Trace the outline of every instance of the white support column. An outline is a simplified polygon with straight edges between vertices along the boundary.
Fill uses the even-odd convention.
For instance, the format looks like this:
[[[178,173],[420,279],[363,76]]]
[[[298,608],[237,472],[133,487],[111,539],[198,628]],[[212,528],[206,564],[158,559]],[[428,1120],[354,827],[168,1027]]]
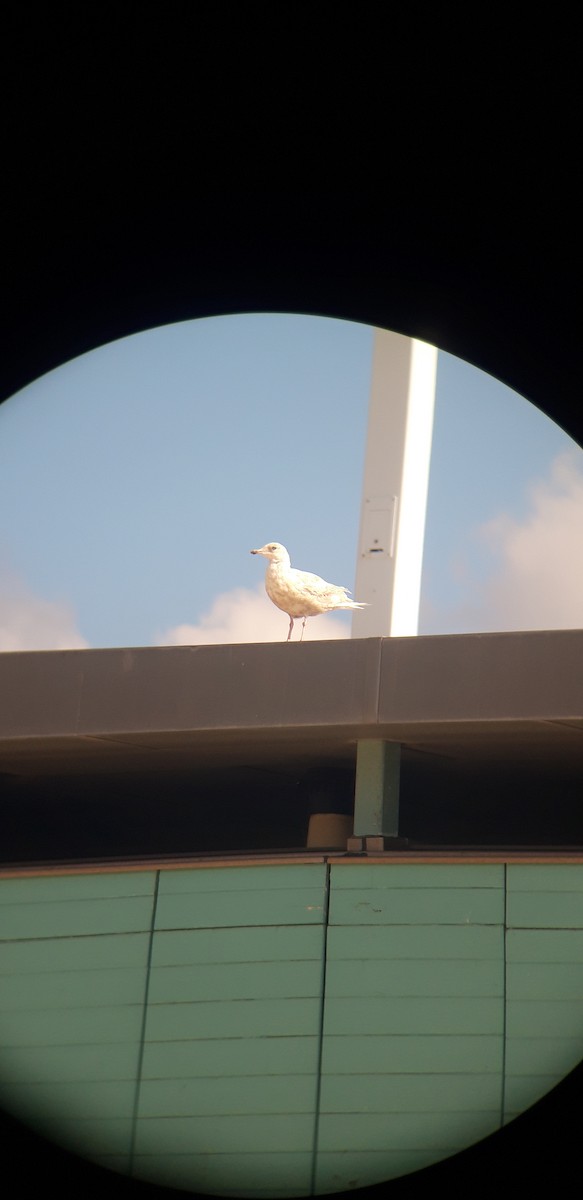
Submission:
[[[356,599],[367,602],[370,607],[353,613],[352,637],[417,635],[424,536],[434,411],[437,349],[429,344],[378,328],[375,332],[358,552],[354,593]]]

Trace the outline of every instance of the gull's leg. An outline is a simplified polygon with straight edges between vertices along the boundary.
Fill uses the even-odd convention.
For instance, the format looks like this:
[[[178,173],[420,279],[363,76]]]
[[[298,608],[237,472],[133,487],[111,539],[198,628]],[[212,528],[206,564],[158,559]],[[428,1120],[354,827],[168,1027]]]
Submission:
[[[304,615],[302,626],[302,630],[300,639],[300,643],[302,641],[307,618]]]
[[[294,624],[294,619],[290,615],[290,624],[287,639],[285,640],[289,641],[290,640]]]

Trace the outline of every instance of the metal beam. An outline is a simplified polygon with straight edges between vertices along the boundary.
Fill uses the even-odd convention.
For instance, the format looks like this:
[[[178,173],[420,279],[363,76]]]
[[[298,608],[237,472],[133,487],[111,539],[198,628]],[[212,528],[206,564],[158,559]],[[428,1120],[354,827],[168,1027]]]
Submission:
[[[400,745],[378,739],[363,739],[358,741],[357,754],[354,819],[354,837],[384,837],[399,838]]]
[[[364,469],[360,529],[354,594],[357,599],[367,603],[368,607],[353,614],[352,637],[409,636],[417,634],[426,509],[432,436],[437,362],[437,349],[426,343],[384,330],[376,329],[374,338],[366,452]]]

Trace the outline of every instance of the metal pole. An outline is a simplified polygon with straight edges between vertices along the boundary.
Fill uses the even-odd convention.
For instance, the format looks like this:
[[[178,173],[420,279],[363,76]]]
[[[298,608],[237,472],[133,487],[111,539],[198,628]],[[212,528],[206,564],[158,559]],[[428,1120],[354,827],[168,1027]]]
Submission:
[[[400,745],[377,739],[363,739],[358,741],[357,754],[354,823],[354,837],[380,837],[399,838]]]
[[[437,350],[429,344],[381,329],[375,331],[358,553],[354,595],[370,606],[353,614],[352,637],[389,636],[409,636],[417,634],[426,510],[434,410]]]

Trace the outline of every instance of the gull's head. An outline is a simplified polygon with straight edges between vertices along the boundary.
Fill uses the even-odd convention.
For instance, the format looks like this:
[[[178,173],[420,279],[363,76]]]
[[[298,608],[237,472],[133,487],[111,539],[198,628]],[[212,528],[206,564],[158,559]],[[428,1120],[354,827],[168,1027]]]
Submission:
[[[275,542],[271,542],[258,549],[254,549],[250,551],[251,554],[264,556],[272,562],[277,563],[286,563],[289,565],[290,560],[289,555],[286,549],[282,544]]]

